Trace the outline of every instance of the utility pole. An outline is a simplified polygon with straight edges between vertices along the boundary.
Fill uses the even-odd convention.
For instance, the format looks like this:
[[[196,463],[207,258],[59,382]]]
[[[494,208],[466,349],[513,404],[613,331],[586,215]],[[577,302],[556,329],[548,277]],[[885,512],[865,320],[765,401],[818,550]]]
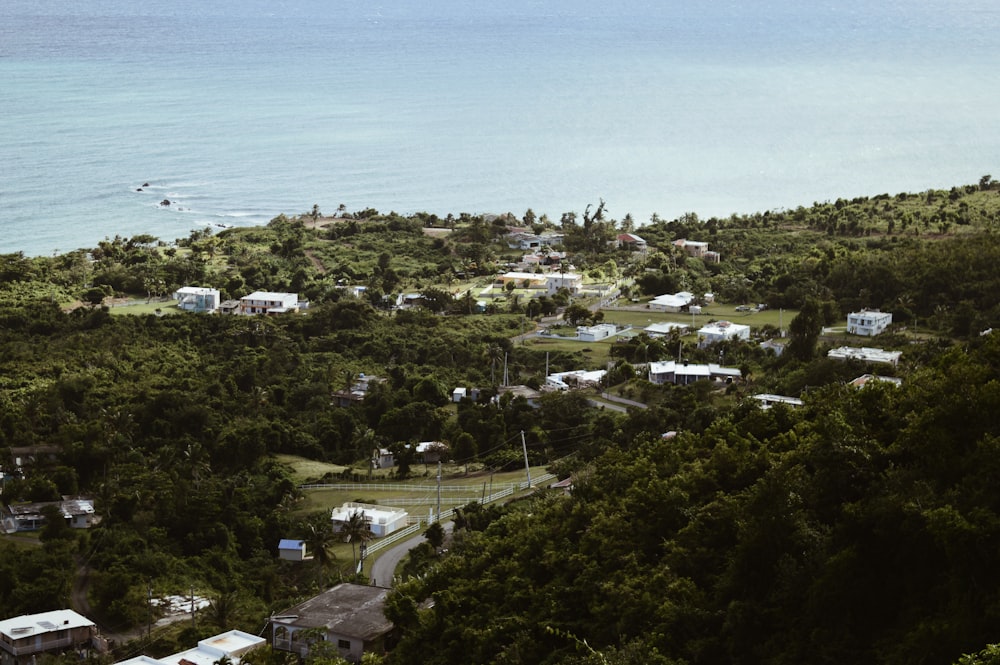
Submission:
[[[147,639],[151,637],[152,615],[152,594],[151,581],[148,586],[147,601]]]
[[[525,436],[523,430],[521,430],[520,434],[522,442],[527,478],[527,486],[529,490],[531,486],[530,468],[528,460],[528,456],[526,446]]]
[[[441,466],[441,462],[439,459],[438,463],[437,482],[437,510],[436,521],[440,523],[441,507],[441,481],[442,477]]]

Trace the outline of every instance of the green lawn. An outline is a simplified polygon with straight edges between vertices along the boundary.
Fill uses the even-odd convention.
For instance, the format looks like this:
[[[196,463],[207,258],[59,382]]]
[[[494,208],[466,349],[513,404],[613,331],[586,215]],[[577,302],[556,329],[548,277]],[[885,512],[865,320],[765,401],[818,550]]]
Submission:
[[[149,314],[172,315],[180,314],[184,313],[177,306],[177,300],[159,301],[147,302],[145,298],[136,298],[123,303],[118,303],[110,307],[109,310],[112,315],[144,315]]]
[[[381,476],[374,476],[370,484],[384,483],[385,488],[347,490],[318,488],[305,490],[305,500],[297,512],[306,513],[322,510],[329,510],[346,502],[358,502],[393,506],[393,499],[407,499],[407,505],[400,506],[413,516],[426,516],[429,510],[437,506],[436,475],[436,465],[425,465],[419,464],[412,467],[412,477],[404,481],[391,481],[386,476],[388,469],[380,470]],[[497,491],[506,483],[522,482],[527,478],[524,469],[508,472],[490,473],[484,470],[472,471],[466,476],[463,466],[447,465],[442,468],[442,487],[455,486],[469,487],[467,491],[444,491],[441,495],[442,510],[463,505],[493,491]],[[532,478],[540,476],[547,472],[544,467],[531,467]]]

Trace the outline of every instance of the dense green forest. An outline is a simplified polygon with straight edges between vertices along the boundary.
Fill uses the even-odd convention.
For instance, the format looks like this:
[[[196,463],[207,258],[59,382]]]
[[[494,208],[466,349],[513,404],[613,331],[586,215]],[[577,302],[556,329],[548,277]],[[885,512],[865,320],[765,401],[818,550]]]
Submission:
[[[212,598],[211,619],[144,648],[165,653],[221,627],[258,631],[268,616],[350,574],[342,561],[294,569],[275,556],[279,538],[303,536],[323,551],[326,521],[302,510],[301,491],[274,455],[284,453],[346,465],[349,475],[363,473],[373,444],[394,450],[406,475],[408,442],[436,439],[452,443],[456,464],[497,470],[522,463],[519,432],[524,431],[530,460],[574,481],[571,494],[543,489],[503,506],[468,506],[458,518],[447,555],[416,549],[389,609],[401,636],[387,663],[949,663],[1000,640],[1000,493],[994,483],[1000,422],[1000,340],[986,332],[999,324],[1000,187],[986,175],[978,184],[915,194],[883,195],[722,219],[615,220],[602,204],[554,221],[542,216],[404,216],[371,210],[278,217],[265,227],[196,232],[172,244],[150,236],[108,239],[94,247],[52,257],[0,256],[0,464],[8,472],[13,449],[40,447],[50,452],[27,471],[3,478],[3,501],[42,501],[79,493],[95,496],[102,523],[85,533],[48,525],[34,547],[0,537],[0,606],[5,617],[63,607],[84,578],[88,601],[104,627],[122,632],[148,621],[147,594],[198,591]],[[798,312],[781,356],[758,345],[778,329],[755,329],[754,339],[699,349],[691,337],[637,338],[613,345],[609,386],[641,398],[648,408],[621,413],[592,406],[587,392],[547,393],[533,407],[522,397],[495,399],[503,360],[513,382],[539,387],[546,373],[588,366],[585,350],[546,353],[511,340],[547,313],[596,304],[559,293],[533,301],[510,291],[476,314],[471,290],[517,259],[503,239],[510,226],[559,232],[573,269],[596,281],[618,281],[626,301],[685,289],[729,303],[761,303]],[[312,302],[307,312],[281,317],[210,316],[114,307],[123,298],[156,303],[184,285],[214,286],[233,298],[254,290],[295,291]],[[898,368],[827,360],[822,328],[865,306],[894,312],[894,328],[868,344],[903,351]],[[726,361],[741,368],[744,380],[736,385],[653,386],[634,365],[675,356],[679,346],[690,361]],[[361,403],[341,409],[332,400],[362,372],[379,378]],[[759,391],[801,396],[805,407],[760,410],[749,397]],[[691,258],[671,244],[679,239],[710,241],[720,263]],[[612,243],[621,231],[640,232],[652,249],[637,255]],[[859,390],[846,382],[871,371],[898,375],[903,385],[871,384]],[[424,307],[394,310],[395,296],[408,290],[423,293]],[[450,403],[452,387],[480,386],[479,399]]]

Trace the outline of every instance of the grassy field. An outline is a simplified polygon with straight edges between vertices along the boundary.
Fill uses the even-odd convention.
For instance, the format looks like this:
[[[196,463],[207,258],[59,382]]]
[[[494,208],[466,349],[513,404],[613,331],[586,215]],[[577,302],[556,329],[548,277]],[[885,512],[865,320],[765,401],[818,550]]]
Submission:
[[[292,477],[296,484],[302,484],[313,482],[327,474],[339,474],[346,470],[345,466],[326,463],[286,454],[279,454],[275,456],[279,462],[289,467],[292,472]]]
[[[172,315],[183,313],[177,306],[177,300],[159,301],[147,302],[145,298],[139,298],[120,302],[116,302],[111,306],[109,310],[112,315],[142,315],[149,314]]]
[[[401,506],[413,515],[426,515],[429,509],[437,505],[436,477],[437,469],[435,465],[418,464],[412,467],[412,476],[403,482],[389,479],[390,468],[376,471],[371,480],[362,484],[383,485],[379,489],[347,490],[319,488],[304,490],[305,499],[297,511],[301,513],[329,510],[346,502],[354,502],[393,505],[393,499],[406,499],[406,505]],[[442,491],[442,509],[465,504],[492,491],[498,491],[505,484],[525,481],[526,477],[525,470],[494,473],[481,469],[473,470],[466,474],[463,467],[445,464],[442,468],[442,487],[464,487],[465,491]],[[280,455],[279,460],[293,469],[293,478],[300,484],[315,480],[328,472],[339,473],[346,467],[307,460],[289,455]],[[533,467],[531,471],[532,477],[537,477],[547,472],[543,467]],[[330,482],[339,483],[339,479]]]

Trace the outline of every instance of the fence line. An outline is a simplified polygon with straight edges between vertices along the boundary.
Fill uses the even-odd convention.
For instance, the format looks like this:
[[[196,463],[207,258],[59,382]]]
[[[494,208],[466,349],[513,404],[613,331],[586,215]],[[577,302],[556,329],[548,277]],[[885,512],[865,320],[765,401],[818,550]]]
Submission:
[[[340,483],[338,484],[304,484],[299,486],[300,489],[329,489],[341,491],[391,491],[395,492],[406,491],[418,491],[435,492],[439,489],[437,485],[412,485],[388,483]],[[441,492],[476,492],[481,490],[482,484],[477,485],[440,485]],[[515,487],[524,484],[523,483],[492,483],[496,487]]]
[[[374,542],[365,547],[368,554],[376,552],[392,544],[409,537],[421,531],[425,524],[429,525],[433,521],[445,522],[453,518],[455,513],[455,508],[451,508],[440,513],[436,518],[432,514],[430,518],[416,517],[415,523]],[[473,498],[465,503],[480,503],[487,504],[514,494],[514,487],[509,486],[488,496],[484,500],[479,497]],[[556,478],[554,474],[544,474],[534,480],[532,484],[539,483],[546,483]],[[526,489],[528,485],[527,481],[516,484],[521,489]]]

